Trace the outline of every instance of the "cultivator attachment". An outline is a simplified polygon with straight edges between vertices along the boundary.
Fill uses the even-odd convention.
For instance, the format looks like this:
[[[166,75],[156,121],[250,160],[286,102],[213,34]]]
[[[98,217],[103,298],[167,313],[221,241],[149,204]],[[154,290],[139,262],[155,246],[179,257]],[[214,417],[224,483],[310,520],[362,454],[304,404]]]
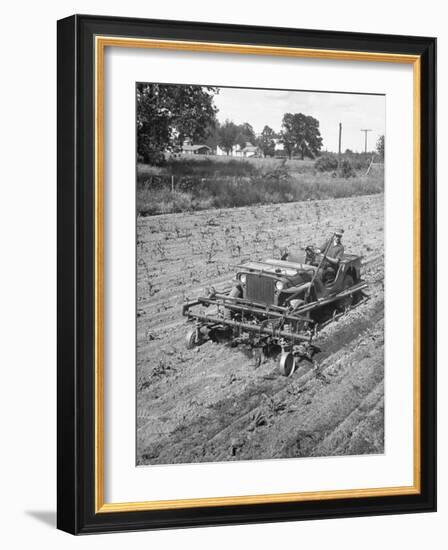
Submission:
[[[301,359],[311,361],[317,349],[313,344],[313,340],[320,328],[344,314],[367,298],[361,293],[367,286],[366,282],[361,282],[341,291],[316,300],[305,302],[301,300],[292,301],[287,305],[282,306],[273,304],[259,303],[224,292],[219,293],[212,289],[208,296],[198,298],[183,305],[182,313],[194,325],[187,334],[186,346],[190,349],[208,340],[227,342],[234,346],[241,345],[252,349],[255,365],[261,364],[264,356],[280,352],[279,366],[283,375],[291,377]],[[347,304],[344,299],[354,296],[358,297]],[[328,319],[323,314],[327,309],[331,311]]]

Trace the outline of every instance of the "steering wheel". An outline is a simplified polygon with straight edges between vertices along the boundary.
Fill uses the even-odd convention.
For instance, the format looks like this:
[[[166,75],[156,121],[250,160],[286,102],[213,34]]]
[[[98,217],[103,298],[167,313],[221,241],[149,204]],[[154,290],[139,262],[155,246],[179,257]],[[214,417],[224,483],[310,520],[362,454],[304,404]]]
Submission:
[[[316,251],[314,247],[312,246],[308,246],[305,248],[306,258],[306,263],[311,265],[312,264],[315,262],[316,258]]]

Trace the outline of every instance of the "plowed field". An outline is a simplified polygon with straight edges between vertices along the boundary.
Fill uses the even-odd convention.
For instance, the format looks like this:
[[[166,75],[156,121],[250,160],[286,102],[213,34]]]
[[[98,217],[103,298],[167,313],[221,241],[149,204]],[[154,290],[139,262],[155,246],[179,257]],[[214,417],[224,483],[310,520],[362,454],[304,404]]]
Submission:
[[[384,334],[383,195],[216,210],[137,218],[137,464],[183,463],[295,457],[382,453],[384,449]],[[314,356],[314,364],[304,361],[290,379],[280,376],[276,357],[265,359],[260,367],[254,368],[252,357],[237,348],[210,342],[191,350],[185,348],[186,323],[180,312],[183,301],[198,296],[206,286],[223,287],[234,275],[234,266],[245,260],[278,257],[281,248],[292,244],[301,247],[311,244],[319,244],[339,225],[345,229],[343,241],[346,251],[362,255],[369,299],[339,319],[323,328],[315,342],[321,351]]]

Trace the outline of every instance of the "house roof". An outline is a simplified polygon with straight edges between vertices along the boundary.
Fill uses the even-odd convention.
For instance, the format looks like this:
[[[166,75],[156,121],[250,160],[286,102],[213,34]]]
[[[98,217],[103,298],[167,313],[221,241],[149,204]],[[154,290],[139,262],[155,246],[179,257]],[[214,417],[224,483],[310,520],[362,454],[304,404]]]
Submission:
[[[209,146],[205,145],[184,145],[183,148],[184,151],[193,151],[201,149],[206,148],[210,150],[211,149]]]

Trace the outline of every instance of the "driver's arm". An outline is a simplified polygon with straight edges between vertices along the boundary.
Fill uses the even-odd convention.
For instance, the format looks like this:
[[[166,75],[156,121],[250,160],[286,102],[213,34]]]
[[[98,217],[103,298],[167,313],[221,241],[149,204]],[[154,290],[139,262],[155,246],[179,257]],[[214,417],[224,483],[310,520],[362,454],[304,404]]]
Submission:
[[[326,258],[330,263],[335,264],[339,264],[340,259],[339,258],[331,257],[327,255]]]
[[[344,252],[344,248],[342,245],[339,250],[336,253],[334,257],[331,257],[327,255],[326,259],[331,263],[335,265],[338,265],[343,256]]]

